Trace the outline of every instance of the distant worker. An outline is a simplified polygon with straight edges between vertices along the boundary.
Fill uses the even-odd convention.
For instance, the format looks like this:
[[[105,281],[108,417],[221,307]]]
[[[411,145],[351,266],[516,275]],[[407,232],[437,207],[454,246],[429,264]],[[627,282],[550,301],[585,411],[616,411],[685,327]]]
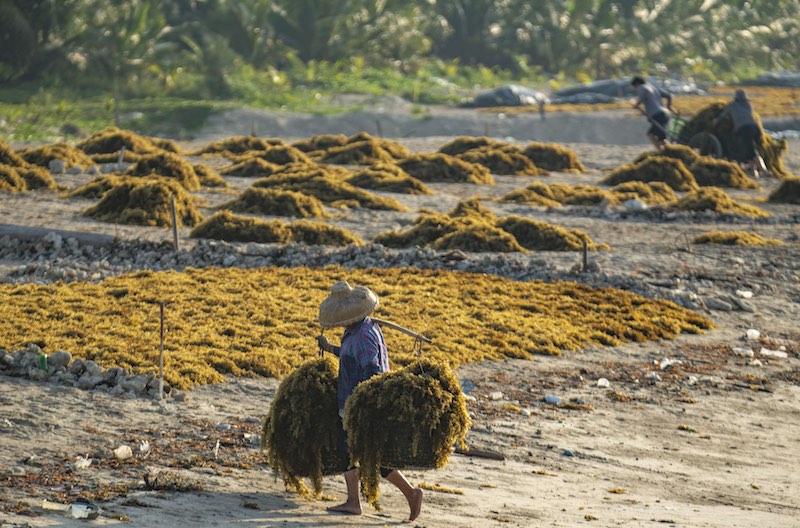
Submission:
[[[637,101],[634,107],[645,114],[649,123],[651,125],[647,132],[647,137],[656,148],[660,150],[664,148],[665,143],[667,136],[668,125],[670,117],[669,112],[672,108],[672,94],[664,89],[661,89],[648,83],[641,76],[635,76],[631,82],[634,92],[637,96]],[[662,98],[668,102],[666,108],[662,104]]]
[[[756,121],[753,109],[745,90],[737,88],[734,98],[712,122],[712,126],[717,126],[725,117],[730,116],[733,124],[734,133],[739,144],[737,149],[733,153],[736,161],[745,164],[750,173],[755,177],[759,177],[760,172],[766,174],[767,170],[763,160],[757,153],[757,145],[761,143],[762,137],[762,132]]]

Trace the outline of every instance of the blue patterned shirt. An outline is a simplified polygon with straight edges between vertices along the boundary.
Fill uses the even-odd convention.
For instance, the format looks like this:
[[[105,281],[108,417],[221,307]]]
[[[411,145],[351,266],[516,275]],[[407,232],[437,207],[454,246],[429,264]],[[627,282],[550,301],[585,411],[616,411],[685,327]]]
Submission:
[[[339,352],[338,396],[339,412],[342,413],[347,399],[359,383],[379,374],[389,370],[389,364],[387,350],[383,335],[379,326],[368,317],[363,320],[347,327],[343,335]]]

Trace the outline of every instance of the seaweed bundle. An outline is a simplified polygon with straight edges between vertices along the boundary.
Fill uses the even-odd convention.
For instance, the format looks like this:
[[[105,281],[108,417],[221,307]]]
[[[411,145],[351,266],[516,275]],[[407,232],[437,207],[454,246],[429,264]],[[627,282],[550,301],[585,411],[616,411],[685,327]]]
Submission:
[[[536,176],[548,174],[546,171],[541,169],[536,165],[526,156],[518,152],[508,151],[504,151],[498,148],[489,146],[472,149],[457,155],[458,158],[470,163],[482,165],[488,169],[491,173],[504,175],[508,174],[526,176]]]
[[[786,177],[780,184],[769,196],[768,201],[774,203],[783,203],[796,204],[800,205],[800,178],[796,177]]]
[[[466,162],[458,158],[444,154],[422,154],[412,156],[397,163],[398,166],[412,176],[424,182],[455,182],[493,185],[495,181],[487,169],[483,166]]]
[[[767,239],[756,233],[747,231],[729,231],[713,230],[695,236],[692,240],[692,244],[712,244],[733,245],[756,246],[779,246],[784,244],[780,240],[772,239]]]
[[[315,135],[308,139],[295,142],[292,146],[305,153],[311,153],[317,151],[324,151],[334,147],[338,147],[347,143],[348,137],[342,134],[322,134],[318,135]]]
[[[121,160],[119,152],[113,153],[92,154],[89,156],[92,161],[97,164],[106,164],[117,163],[121,161],[125,163],[134,163],[140,159],[143,155],[127,150],[122,153]]]
[[[322,477],[342,471],[338,448],[340,421],[338,414],[337,383],[337,365],[331,358],[322,358],[307,362],[295,370],[282,381],[270,405],[269,412],[262,427],[261,448],[266,450],[269,464],[283,479],[286,486],[309,498],[322,494]],[[303,482],[303,477],[308,477],[311,481],[313,492]]]
[[[558,183],[548,184],[541,182],[534,182],[523,189],[512,191],[502,197],[500,201],[522,203],[530,205],[550,207],[564,205],[596,205],[601,203],[616,204],[618,199],[612,192],[598,187],[587,185],[570,185]]]
[[[192,230],[190,234],[191,238],[208,238],[233,242],[277,243],[281,244],[292,242],[302,243],[310,245],[325,245],[344,246],[353,244],[362,246],[363,242],[359,237],[348,231],[322,223],[303,221],[292,223],[287,223],[280,220],[264,220],[251,217],[238,216],[227,210],[218,212]]]
[[[679,160],[688,168],[701,156],[696,150],[688,146],[679,144],[666,144],[663,149],[647,151],[641,154],[634,159],[633,163],[636,164],[649,158],[654,157],[666,157]]]
[[[99,202],[81,214],[105,222],[151,226],[172,226],[170,210],[170,198],[174,196],[177,223],[179,228],[185,225],[192,226],[199,222],[202,218],[195,205],[193,200],[182,186],[173,180],[155,177],[137,178],[138,177],[127,178],[118,185],[107,190],[102,196]]]
[[[13,167],[22,167],[27,166],[27,162],[0,138],[0,164],[7,165]]]
[[[223,187],[227,186],[227,183],[213,168],[205,164],[200,163],[191,165],[192,166],[202,187]]]
[[[700,156],[688,167],[699,186],[712,186],[745,189],[759,189],[760,187],[755,181],[746,175],[738,164],[725,160],[717,159],[707,156]]]
[[[358,171],[346,179],[347,182],[355,186],[375,190],[416,195],[427,194],[432,194],[429,188],[419,180],[409,175],[400,168],[395,165],[381,163]]]
[[[25,180],[28,190],[41,189],[46,189],[53,190],[58,188],[58,187],[49,170],[33,165],[28,165],[21,167],[16,167],[16,171],[21,178]]]
[[[236,212],[277,216],[290,216],[304,218],[314,217],[323,218],[327,217],[321,202],[314,197],[299,192],[277,189],[252,187],[247,189],[237,198],[220,206],[223,209],[229,209]]]
[[[702,132],[710,133],[717,137],[722,148],[722,157],[739,162],[749,162],[745,155],[746,149],[739,141],[734,131],[732,119],[728,116],[714,125],[714,120],[724,109],[726,105],[722,103],[712,103],[696,114],[682,129],[680,140],[686,144],[695,134]],[[764,131],[761,121],[757,113],[754,114],[758,126],[762,133],[761,143],[757,147],[757,151],[764,160],[770,172],[780,179],[788,176],[781,159],[787,148],[786,139],[776,139]]]
[[[191,154],[195,155],[210,154],[214,155],[235,154],[233,155],[243,154],[250,151],[264,151],[276,145],[286,145],[283,140],[273,138],[267,139],[261,138],[254,136],[235,136],[212,142]]]
[[[609,190],[616,198],[618,202],[623,203],[630,199],[636,199],[640,200],[648,205],[664,205],[672,203],[677,199],[675,192],[668,185],[663,182],[652,182],[646,183],[638,181],[631,181],[616,185]]]
[[[457,444],[462,444],[471,424],[464,397],[457,379],[446,365],[426,360],[419,360],[401,369],[382,374],[359,384],[346,402],[344,424],[348,436],[348,446],[352,462],[359,465],[363,494],[369,503],[377,507],[380,494],[380,466],[394,469],[413,468],[441,469],[447,462],[451,448]]]
[[[377,141],[374,139],[367,140],[349,143],[339,147],[333,147],[324,152],[318,159],[319,162],[326,163],[348,165],[372,165],[378,163],[390,163],[395,160],[394,156]]]
[[[57,143],[50,145],[44,145],[39,147],[20,150],[18,153],[27,163],[47,168],[53,159],[62,160],[67,167],[78,167],[82,169],[86,169],[91,166],[95,165],[95,162],[81,150],[64,143]]]
[[[318,168],[304,172],[275,175],[271,177],[260,179],[253,183],[252,187],[271,188],[277,188],[299,192],[313,196],[326,203],[341,207],[348,207],[353,206],[373,209],[402,211],[406,208],[395,199],[378,196],[358,188],[348,183],[333,177],[322,168]]]
[[[265,177],[273,174],[279,169],[278,165],[259,158],[250,158],[235,163],[224,168],[220,171],[222,175],[241,177]]]
[[[483,136],[478,137],[466,136],[460,136],[442,146],[437,152],[453,156],[457,156],[471,150],[484,147],[497,147],[504,144],[502,142]]]
[[[723,189],[716,187],[702,187],[682,197],[676,202],[675,207],[682,210],[700,211],[704,211],[708,210],[720,213],[725,213],[752,218],[766,218],[770,216],[766,211],[754,206],[734,201]]]
[[[162,147],[153,142],[153,139],[148,137],[139,135],[132,132],[114,127],[109,127],[90,136],[77,144],[77,148],[90,155],[97,154],[111,154],[119,152],[124,147],[127,151],[139,154],[145,154],[163,151]]]
[[[23,192],[28,190],[26,182],[18,173],[15,167],[4,163],[0,163],[0,191],[17,192]]]
[[[576,229],[568,230],[555,225],[514,215],[497,220],[497,227],[511,234],[524,249],[536,251],[578,251],[582,249],[583,242],[586,241],[588,250],[606,250],[610,248],[605,244],[597,244],[583,231]]]
[[[689,191],[697,189],[698,185],[693,176],[682,162],[676,159],[662,156],[652,156],[634,164],[626,164],[614,170],[600,182],[601,184],[612,185],[630,181],[654,182],[659,181],[664,182],[676,191]]]
[[[247,151],[240,154],[232,154],[226,153],[226,157],[236,162],[240,162],[255,159],[260,159],[276,165],[285,165],[291,163],[303,163],[308,164],[312,163],[311,159],[303,152],[289,145],[271,145],[261,150]]]
[[[411,154],[405,146],[398,142],[393,140],[389,140],[382,138],[376,138],[365,132],[360,132],[347,138],[347,144],[359,143],[365,141],[374,141],[395,160],[405,159]]]
[[[67,197],[78,197],[94,199],[98,199],[104,195],[106,191],[121,184],[125,180],[117,175],[109,174],[97,177],[67,194]]]
[[[548,171],[569,172],[580,173],[585,172],[586,169],[578,159],[574,151],[558,144],[550,143],[531,142],[522,150],[522,154],[528,158],[538,167]]]
[[[438,238],[428,245],[433,248],[439,250],[448,250],[457,249],[472,252],[524,252],[524,247],[520,245],[514,236],[502,229],[488,222],[466,217],[455,219],[456,228]]]
[[[201,184],[193,165],[178,155],[164,151],[141,156],[132,166],[127,169],[126,175],[143,177],[146,176],[156,176],[177,181],[181,185],[186,189],[192,191],[201,189]]]

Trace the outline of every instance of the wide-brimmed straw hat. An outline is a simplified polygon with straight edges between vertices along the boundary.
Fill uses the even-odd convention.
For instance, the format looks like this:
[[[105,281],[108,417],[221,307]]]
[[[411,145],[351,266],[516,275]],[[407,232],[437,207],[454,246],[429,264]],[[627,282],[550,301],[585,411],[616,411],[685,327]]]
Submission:
[[[746,91],[743,89],[737,89],[735,92],[734,99],[737,101],[747,101],[748,97]]]
[[[379,303],[377,296],[368,288],[363,286],[351,286],[345,281],[341,281],[333,285],[330,295],[320,304],[318,322],[325,327],[347,326],[363,319],[375,310]]]

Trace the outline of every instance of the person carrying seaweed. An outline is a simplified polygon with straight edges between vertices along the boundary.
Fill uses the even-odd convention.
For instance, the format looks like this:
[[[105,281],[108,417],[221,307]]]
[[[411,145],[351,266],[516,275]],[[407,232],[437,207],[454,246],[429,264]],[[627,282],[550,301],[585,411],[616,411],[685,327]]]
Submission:
[[[733,124],[734,134],[738,143],[736,161],[745,164],[754,177],[759,177],[759,171],[766,173],[766,167],[763,160],[757,153],[756,146],[762,142],[762,132],[756,120],[751,103],[744,89],[736,89],[733,100],[712,121],[712,126],[716,126],[725,118],[729,116]]]
[[[320,304],[319,321],[323,327],[345,327],[340,346],[333,346],[323,334],[317,337],[320,348],[339,357],[338,392],[339,417],[344,417],[345,403],[358,384],[374,376],[389,371],[387,348],[380,327],[368,317],[378,306],[378,297],[365,286],[352,287],[344,280],[333,285],[330,295]],[[359,494],[359,468],[351,465],[346,433],[342,425],[338,444],[342,468],[347,490],[347,500],[340,505],[329,507],[328,511],[359,515],[362,511]],[[400,471],[381,467],[381,476],[397,487],[407,499],[410,510],[409,521],[415,520],[420,514],[423,497],[422,489],[412,487]]]
[[[651,125],[647,132],[647,137],[656,148],[660,150],[664,148],[670,116],[669,112],[672,108],[672,94],[664,89],[661,89],[648,83],[640,76],[635,76],[631,81],[631,85],[637,97],[637,101],[634,105],[634,108],[644,113],[648,121]],[[667,107],[662,106],[662,99],[667,101]]]

